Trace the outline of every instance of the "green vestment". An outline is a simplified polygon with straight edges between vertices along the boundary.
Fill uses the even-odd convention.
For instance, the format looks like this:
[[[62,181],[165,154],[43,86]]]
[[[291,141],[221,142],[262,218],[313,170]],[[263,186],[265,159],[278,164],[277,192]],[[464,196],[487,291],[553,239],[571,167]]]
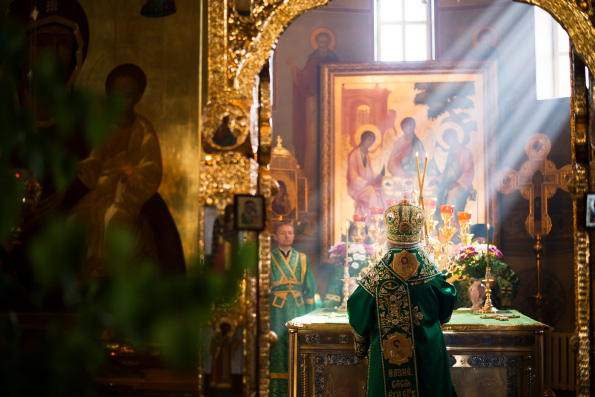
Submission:
[[[439,271],[420,245],[408,248],[391,248],[379,263],[373,267],[360,281],[360,285],[348,300],[348,317],[354,334],[356,353],[362,359],[369,353],[367,396],[388,396],[392,397],[417,396],[454,396],[446,347],[440,324],[450,319],[456,298],[456,290]]]
[[[277,247],[272,251],[271,272],[271,330],[277,334],[278,340],[276,344],[271,350],[271,397],[286,397],[288,393],[288,383],[289,375],[288,370],[289,334],[285,324],[292,319],[306,314],[320,306],[320,300],[313,274],[306,256],[291,248],[287,259]]]

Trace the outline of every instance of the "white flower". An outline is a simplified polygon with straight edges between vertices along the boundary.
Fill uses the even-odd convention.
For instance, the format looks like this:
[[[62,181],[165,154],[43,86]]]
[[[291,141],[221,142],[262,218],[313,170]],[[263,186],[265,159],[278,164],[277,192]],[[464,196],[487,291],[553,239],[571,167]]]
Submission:
[[[351,264],[351,267],[354,269],[359,269],[360,266],[359,263],[355,262]]]
[[[356,261],[364,261],[366,259],[364,255],[357,253],[355,254],[353,254],[353,260]]]
[[[349,248],[349,253],[365,253],[365,247],[361,244],[351,244]]]

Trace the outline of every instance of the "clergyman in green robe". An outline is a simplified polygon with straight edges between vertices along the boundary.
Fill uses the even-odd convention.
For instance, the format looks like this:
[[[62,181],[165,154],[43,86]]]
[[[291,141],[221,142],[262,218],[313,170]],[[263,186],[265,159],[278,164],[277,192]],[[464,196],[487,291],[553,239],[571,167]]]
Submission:
[[[385,211],[384,217],[387,228],[388,252],[360,281],[358,287],[348,300],[348,317],[354,335],[356,354],[361,358],[368,356],[367,396],[388,396],[392,397],[411,396],[441,396],[446,397],[455,395],[451,380],[449,360],[441,324],[449,321],[456,298],[456,290],[440,272],[420,244],[420,237],[426,215],[422,209],[404,200]]]
[[[271,350],[271,364],[270,368],[271,382],[270,397],[286,397],[288,393],[288,383],[289,377],[288,366],[289,344],[289,335],[285,324],[294,318],[304,315],[321,306],[321,302],[318,293],[314,277],[306,255],[293,249],[294,233],[292,225],[287,223],[281,223],[277,227],[273,236],[278,245],[272,252],[271,259],[271,330],[277,334],[278,341]]]

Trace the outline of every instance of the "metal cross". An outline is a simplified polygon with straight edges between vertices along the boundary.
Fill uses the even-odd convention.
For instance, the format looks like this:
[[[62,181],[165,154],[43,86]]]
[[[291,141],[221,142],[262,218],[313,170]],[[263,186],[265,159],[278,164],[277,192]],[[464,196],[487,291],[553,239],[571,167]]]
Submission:
[[[553,196],[559,188],[568,192],[567,182],[572,178],[572,168],[570,164],[558,169],[553,162],[546,158],[551,149],[551,142],[545,134],[537,133],[530,137],[525,146],[525,151],[530,159],[522,164],[519,171],[504,167],[498,174],[498,190],[504,194],[509,194],[518,189],[523,197],[529,201],[530,209],[525,225],[528,233],[535,238],[549,234],[552,225],[548,212],[547,200]]]
[[[499,321],[509,321],[510,318],[520,318],[520,316],[518,315],[509,315],[496,314],[492,315],[483,315],[479,317],[482,319],[495,319]]]
[[[509,194],[518,189],[523,197],[529,201],[529,214],[525,222],[526,229],[530,236],[537,240],[533,248],[536,253],[537,281],[537,293],[534,297],[537,307],[538,320],[542,322],[542,308],[545,298],[541,295],[540,280],[540,257],[543,246],[541,242],[542,237],[549,234],[552,226],[548,211],[548,199],[552,197],[559,188],[568,192],[568,182],[572,177],[572,165],[566,165],[560,169],[556,168],[555,164],[546,158],[551,149],[551,142],[547,136],[539,132],[530,137],[525,145],[525,151],[530,159],[522,164],[519,171],[508,168],[503,168],[498,175],[498,190],[504,194]]]

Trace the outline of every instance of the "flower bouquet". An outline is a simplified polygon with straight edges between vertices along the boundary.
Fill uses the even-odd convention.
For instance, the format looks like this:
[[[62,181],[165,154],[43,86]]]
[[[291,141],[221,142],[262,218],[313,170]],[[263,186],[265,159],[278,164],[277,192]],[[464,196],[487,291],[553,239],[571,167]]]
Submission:
[[[485,244],[479,244],[475,243],[471,245],[464,245],[457,249],[450,259],[448,267],[447,281],[452,282],[459,280],[465,280],[469,283],[468,288],[469,302],[470,300],[472,310],[481,309],[483,301],[486,297],[487,291],[486,287],[482,282],[486,275],[487,260],[486,262],[488,246]],[[490,267],[491,271],[496,267],[500,268],[500,260],[504,254],[494,246],[489,245]],[[460,299],[465,300],[465,297],[461,296]],[[492,283],[489,288],[493,288]]]
[[[454,254],[451,258],[449,266],[449,271],[452,281],[463,278],[484,279],[486,271],[486,258],[487,244],[482,244],[472,243],[474,244],[461,246]],[[490,264],[494,264],[501,259],[504,254],[494,246],[489,245]]]
[[[371,264],[374,253],[374,246],[362,243],[358,244],[353,243],[347,244],[342,242],[334,245],[329,249],[329,255],[335,264],[345,267],[347,264],[349,267],[349,276],[354,277],[358,276],[361,270]]]

